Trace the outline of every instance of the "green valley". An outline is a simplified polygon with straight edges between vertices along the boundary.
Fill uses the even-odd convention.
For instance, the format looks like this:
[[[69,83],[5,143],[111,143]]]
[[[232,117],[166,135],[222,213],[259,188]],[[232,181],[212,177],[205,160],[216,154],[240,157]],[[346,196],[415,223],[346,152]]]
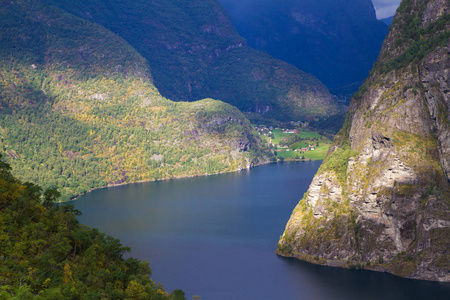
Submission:
[[[182,288],[193,299],[296,299],[299,294],[357,299],[367,286],[359,284],[364,276],[370,280],[373,298],[399,284],[406,290],[402,280],[386,286],[383,273],[375,281],[371,275],[322,271],[307,263],[292,272],[292,262],[279,259],[274,253],[328,266],[376,270],[414,279],[450,282],[450,0],[403,0],[373,69],[347,107],[345,98],[334,97],[316,77],[266,53],[251,48],[236,30],[219,0],[0,0],[0,299],[154,299],[154,300],[186,300],[183,290],[168,291],[150,278],[152,271],[143,257],[156,263],[152,265],[154,275],[167,289]],[[319,74],[344,97],[356,87],[372,61],[386,28],[376,20],[371,0],[317,1],[267,1],[266,7],[254,8],[266,0],[244,2],[245,8],[258,14],[253,20],[248,43],[272,43],[259,49],[273,49],[285,60],[305,53],[297,63],[321,69]],[[297,202],[296,197],[304,192],[282,234],[282,219],[287,217]],[[133,246],[133,257],[116,237]],[[274,163],[299,160],[306,163]],[[268,164],[253,171],[246,171],[256,166]],[[238,174],[207,176],[242,171]],[[333,283],[326,290],[323,281]],[[281,233],[278,247],[273,243]]]
[[[254,128],[260,135],[262,139],[267,143],[271,151],[273,151],[277,159],[282,161],[287,160],[323,160],[325,157],[331,144],[331,140],[326,137],[314,132],[303,129],[301,127],[297,127],[297,129],[275,128],[271,126],[268,127],[264,125],[258,125]],[[291,125],[285,127],[293,127]]]

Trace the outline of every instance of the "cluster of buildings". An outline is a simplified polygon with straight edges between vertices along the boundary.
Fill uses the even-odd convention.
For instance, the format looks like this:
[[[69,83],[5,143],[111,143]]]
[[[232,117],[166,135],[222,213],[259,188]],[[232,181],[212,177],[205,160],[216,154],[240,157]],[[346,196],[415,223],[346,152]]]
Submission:
[[[268,136],[272,134],[273,127],[271,126],[267,127],[263,125],[258,125],[260,126],[255,126],[255,130],[259,133],[265,136]]]
[[[275,149],[274,150],[278,152],[286,151],[287,152],[291,151],[298,152],[302,152],[311,151],[315,150],[315,147],[313,145],[309,145],[309,147],[305,148],[297,149],[293,149],[293,150],[288,148],[288,146],[279,146]]]
[[[293,129],[273,128],[272,126],[258,125],[254,127],[257,132],[262,135],[271,137],[270,142],[272,142],[273,135],[273,130],[281,130],[282,133],[289,134],[299,134],[299,132],[297,129]],[[315,146],[313,145],[308,145],[308,147],[306,147],[298,149],[290,149],[287,145],[281,146],[283,145],[274,145],[274,149],[271,150],[279,152],[287,151],[286,152],[292,151],[299,152],[303,152],[315,150]],[[287,140],[287,138],[283,138],[283,140]]]
[[[280,130],[284,133],[298,134],[300,132],[296,129],[292,129],[294,130],[288,129],[273,128],[272,126],[267,127],[263,125],[257,125],[256,127],[255,125],[255,130],[261,134],[267,136],[271,134],[272,134],[272,130],[277,129],[275,130]]]

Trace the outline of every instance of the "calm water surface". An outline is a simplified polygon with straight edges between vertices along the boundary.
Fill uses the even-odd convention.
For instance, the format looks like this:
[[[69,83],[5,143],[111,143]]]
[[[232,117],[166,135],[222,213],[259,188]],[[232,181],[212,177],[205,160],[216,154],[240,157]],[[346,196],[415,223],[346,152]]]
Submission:
[[[428,299],[450,299],[450,284],[409,280],[382,273],[332,268],[314,265],[293,259],[281,258],[274,254],[277,242],[293,209],[308,187],[321,162],[289,163],[268,165],[237,173],[195,178],[136,184],[93,191],[74,202],[75,207],[83,212],[80,221],[120,239],[123,244],[132,247],[131,256],[148,260],[153,271],[152,277],[155,282],[161,281],[167,290],[184,289],[188,300],[199,294],[203,300],[240,299]]]

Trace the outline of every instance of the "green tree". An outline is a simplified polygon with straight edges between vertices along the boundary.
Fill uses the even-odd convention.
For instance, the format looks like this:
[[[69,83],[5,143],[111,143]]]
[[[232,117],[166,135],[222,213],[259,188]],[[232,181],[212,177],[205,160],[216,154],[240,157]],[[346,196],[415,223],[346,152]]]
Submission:
[[[53,207],[52,206],[57,199],[61,196],[61,194],[58,190],[54,189],[47,189],[44,193],[43,197],[44,195],[43,206],[47,208]]]

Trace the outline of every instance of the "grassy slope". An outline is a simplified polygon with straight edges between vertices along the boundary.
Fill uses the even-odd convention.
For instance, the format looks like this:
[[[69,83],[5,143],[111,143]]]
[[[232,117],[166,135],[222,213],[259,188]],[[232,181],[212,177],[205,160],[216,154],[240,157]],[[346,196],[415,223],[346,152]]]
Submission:
[[[128,43],[104,28],[63,12],[56,8],[46,7],[35,1],[21,1],[0,5],[0,26],[2,34],[0,38],[0,99],[1,103],[0,122],[1,145],[15,171],[21,179],[60,189],[65,200],[94,188],[113,184],[232,171],[248,166],[258,150],[259,142],[250,125],[236,108],[221,102],[209,99],[193,103],[173,102],[162,97],[152,83],[152,78],[148,64]]]
[[[287,151],[279,152],[278,151],[277,157],[280,158],[282,157],[286,159],[286,158],[291,159],[301,159],[304,157],[305,159],[316,160],[322,160],[325,158],[331,143],[330,142],[326,143],[327,142],[323,141],[320,146],[315,148],[315,150],[311,151],[301,152],[303,153],[293,151],[285,152]]]
[[[323,160],[325,157],[331,144],[330,140],[314,132],[301,131],[296,135],[304,141],[294,143],[288,147],[292,150],[304,148],[316,143],[319,142],[319,147],[315,147],[315,150],[311,151],[302,152],[290,151],[282,151],[277,153],[277,158],[292,159],[301,159],[303,158],[313,160]],[[272,131],[274,136],[271,143],[278,144],[284,138],[291,138],[295,134],[288,133],[284,133],[280,130],[275,129]]]

